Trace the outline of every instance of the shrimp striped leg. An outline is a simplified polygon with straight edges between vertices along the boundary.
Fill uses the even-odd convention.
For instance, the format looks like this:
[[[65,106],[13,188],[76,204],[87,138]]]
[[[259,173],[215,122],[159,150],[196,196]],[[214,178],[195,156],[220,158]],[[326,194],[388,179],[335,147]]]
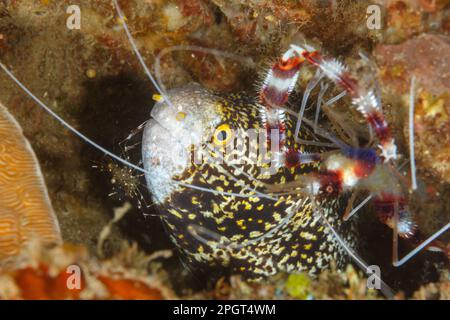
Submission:
[[[389,161],[397,158],[397,150],[394,138],[392,136],[382,110],[381,104],[375,92],[375,88],[367,88],[361,85],[350,73],[347,68],[343,63],[336,59],[323,56],[317,51],[312,48],[305,49],[296,45],[291,45],[291,49],[295,51],[299,56],[303,56],[305,60],[318,68],[330,79],[342,87],[352,99],[352,103],[356,108],[366,119],[376,134],[380,142],[379,147],[383,158],[385,162]]]
[[[268,133],[268,138],[270,141],[271,133],[278,129],[280,149],[282,149],[284,142],[285,125],[284,122],[284,111],[282,108],[287,102],[290,94],[294,88],[302,65],[305,60],[303,56],[299,55],[295,50],[291,48],[285,52],[281,58],[271,67],[266,76],[260,91],[259,100],[261,107],[261,116],[263,124],[266,128]]]

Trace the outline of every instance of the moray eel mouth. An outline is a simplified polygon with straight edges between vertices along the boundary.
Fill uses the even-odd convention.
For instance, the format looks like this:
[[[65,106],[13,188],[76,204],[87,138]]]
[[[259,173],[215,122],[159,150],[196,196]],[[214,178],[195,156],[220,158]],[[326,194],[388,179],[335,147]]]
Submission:
[[[291,195],[268,195],[264,190],[266,185],[281,184],[301,178],[304,174],[318,169],[314,164],[306,164],[297,168],[275,167],[277,146],[271,142],[268,147],[266,129],[261,123],[260,108],[247,94],[216,95],[207,91],[198,85],[191,85],[167,92],[171,105],[164,101],[157,102],[151,113],[152,118],[146,125],[143,136],[142,153],[147,185],[166,225],[171,238],[187,259],[188,265],[201,267],[220,266],[254,279],[282,272],[295,272],[306,271],[313,274],[329,266],[333,259],[339,265],[343,263],[345,255],[328,228],[322,224],[320,215],[314,213],[310,198]],[[342,198],[319,203],[323,213],[331,224],[341,231],[339,215],[343,209]],[[296,121],[286,114],[285,146],[292,148],[295,144],[293,134]],[[305,152],[321,152],[318,147],[303,145],[299,147]],[[300,134],[303,139],[313,139],[305,127]]]

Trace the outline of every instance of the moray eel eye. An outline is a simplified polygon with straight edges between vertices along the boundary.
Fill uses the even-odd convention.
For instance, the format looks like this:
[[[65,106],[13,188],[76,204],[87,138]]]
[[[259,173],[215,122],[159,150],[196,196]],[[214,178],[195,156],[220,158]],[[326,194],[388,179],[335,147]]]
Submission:
[[[232,130],[228,124],[223,124],[218,127],[214,133],[213,140],[214,144],[220,146],[224,146],[228,144],[228,142],[232,139],[233,135],[233,134]]]

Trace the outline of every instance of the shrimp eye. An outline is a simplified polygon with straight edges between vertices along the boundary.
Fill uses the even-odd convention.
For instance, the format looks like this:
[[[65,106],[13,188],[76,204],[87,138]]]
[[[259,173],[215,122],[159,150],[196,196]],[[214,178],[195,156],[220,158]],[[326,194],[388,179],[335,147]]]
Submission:
[[[334,189],[331,185],[328,185],[326,188],[326,192],[329,194],[333,193]]]
[[[223,124],[218,127],[217,128],[214,134],[213,139],[214,144],[221,146],[225,145],[232,139],[233,133],[229,125],[227,124]]]

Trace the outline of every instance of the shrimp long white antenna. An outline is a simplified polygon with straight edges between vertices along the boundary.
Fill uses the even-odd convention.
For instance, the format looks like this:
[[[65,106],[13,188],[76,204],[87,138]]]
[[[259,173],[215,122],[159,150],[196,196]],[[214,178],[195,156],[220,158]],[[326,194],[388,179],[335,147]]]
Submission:
[[[334,146],[339,148],[343,148],[347,147],[347,145],[332,134],[328,132],[324,129],[317,127],[317,132],[314,133],[328,140],[333,143]],[[298,117],[298,113],[290,109],[282,107],[278,107],[280,109],[291,115],[295,117]],[[314,122],[303,116],[303,117],[302,121],[306,123],[310,128],[314,128]],[[296,137],[296,141],[299,142],[300,138]]]
[[[408,261],[432,242],[444,233],[450,228],[450,222],[449,222],[439,230],[423,242],[404,257],[400,260],[392,262],[395,267],[398,267],[402,265]]]
[[[296,141],[301,144],[308,145],[316,146],[320,147],[337,148],[337,147],[335,144],[331,143],[329,143],[317,141],[303,140],[305,139],[298,138]]]
[[[228,238],[224,237],[213,231],[200,225],[196,224],[189,224],[187,229],[192,236],[202,243],[207,245],[210,240],[206,239],[206,237],[205,236],[209,237],[218,243],[217,246],[224,249],[228,248],[230,246],[231,242]],[[224,240],[225,244],[221,244],[222,240]],[[206,236],[199,235],[201,234],[200,233],[204,235],[205,235]]]
[[[253,195],[247,195],[229,192],[222,191],[218,191],[216,190],[198,186],[189,184],[174,180],[172,180],[174,183],[187,188],[193,189],[210,193],[218,195],[232,196],[240,198],[251,198],[255,196]],[[267,196],[269,199],[273,199],[271,197]]]
[[[161,88],[151,73],[144,60],[138,49],[134,39],[130,31],[126,22],[126,18],[123,13],[119,5],[117,0],[113,0],[113,2],[120,19],[120,21],[125,31],[127,37],[132,47],[133,51],[137,57],[147,76],[154,86],[158,92],[163,98],[166,102],[171,108],[175,109],[175,107]]]
[[[343,91],[334,97],[330,99],[326,102],[325,101],[325,105],[331,105],[333,104],[345,96],[348,93],[345,91]]]
[[[96,149],[99,150],[117,161],[136,170],[137,171],[145,174],[149,174],[150,172],[141,167],[134,164],[122,158],[98,144],[77,130],[66,121],[60,116],[51,109],[32,93],[27,87],[18,80],[15,76],[4,64],[0,62],[0,67],[14,82],[42,108],[66,128],[81,139]],[[239,197],[244,198],[254,197],[254,195],[248,195],[219,191],[189,184],[181,182],[176,180],[172,180],[174,183],[187,188],[195,189],[206,192],[216,194]],[[270,199],[273,197],[266,196]]]
[[[354,208],[353,209],[348,215],[343,218],[344,221],[347,221],[361,209],[373,196],[372,194],[368,196],[360,203]]]
[[[322,210],[324,209],[316,207],[316,212],[319,214],[325,225],[332,233],[335,238],[339,243],[342,247],[352,259],[367,275],[367,276],[374,277],[380,282],[381,287],[380,289],[387,299],[394,299],[394,293],[392,289],[375,273],[371,273],[369,266],[360,256],[356,254],[339,234],[335,229],[329,222],[327,218],[323,215]],[[316,202],[313,200],[313,205]]]
[[[319,68],[313,78],[308,84],[303,95],[300,109],[298,113],[298,117],[295,132],[294,137],[298,137],[298,136],[303,118],[304,113],[309,96],[311,92],[317,85],[324,75]]]
[[[410,161],[411,175],[412,183],[411,187],[413,191],[417,189],[416,170],[415,160],[414,143],[414,116],[415,100],[415,96],[414,92],[415,88],[415,76],[412,76],[411,83],[410,91],[409,108],[409,130],[410,152]]]
[[[394,201],[394,205],[393,226],[393,232],[392,253],[392,257],[393,265],[397,260],[398,262],[398,238],[399,232],[398,228],[399,220],[399,201],[397,199]]]
[[[255,64],[251,58],[247,57],[242,57],[238,55],[228,52],[222,51],[217,49],[209,48],[193,45],[177,45],[162,49],[156,57],[155,60],[154,70],[156,79],[162,91],[166,94],[166,88],[161,78],[161,61],[162,57],[172,52],[177,51],[187,51],[200,52],[217,56],[223,57],[234,60],[239,61],[242,63],[251,67]]]
[[[120,6],[117,0],[113,0],[114,5],[116,9],[117,14],[119,15],[120,21],[125,31],[128,40],[131,46],[133,51],[138,59],[145,73],[156,89],[168,106],[174,110],[178,110],[176,108],[168,97],[165,91],[163,91],[159,83],[155,79],[151,73],[144,60],[139,50],[128,26],[126,22],[126,18],[122,11]]]
[[[9,69],[0,62],[0,66],[7,75],[28,95],[39,105],[48,113],[58,121],[65,127],[77,136],[87,143],[91,145],[95,148],[99,150],[116,160],[140,172],[146,172],[143,168],[136,165],[120,157],[106,149],[84,135],[73,127],[61,117],[46,105],[39,99],[24,85],[19,81]]]
[[[318,122],[321,108],[321,106],[323,102],[323,97],[325,93],[328,88],[328,84],[327,84],[323,82],[321,84],[321,88],[319,93],[316,106],[316,110],[315,114],[313,130],[315,134],[317,131]]]

